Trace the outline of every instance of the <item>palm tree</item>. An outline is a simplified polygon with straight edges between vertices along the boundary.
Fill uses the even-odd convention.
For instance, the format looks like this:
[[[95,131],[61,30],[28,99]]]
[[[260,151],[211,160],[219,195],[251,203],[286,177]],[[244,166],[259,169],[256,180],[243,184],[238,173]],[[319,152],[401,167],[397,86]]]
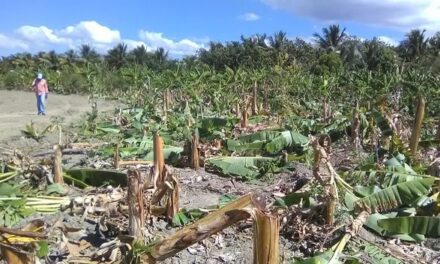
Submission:
[[[167,60],[168,56],[168,51],[165,51],[165,49],[161,47],[157,49],[154,53],[156,59],[159,64],[162,64]]]
[[[99,59],[99,55],[94,48],[87,44],[84,44],[80,46],[79,52],[82,59],[86,62],[91,62],[96,61]]]
[[[145,46],[144,45],[140,45],[132,50],[129,55],[131,56],[131,58],[135,64],[145,65],[147,63],[149,55]]]
[[[272,48],[279,52],[285,49],[285,48],[289,42],[286,32],[281,31],[274,33],[274,36],[270,36],[269,39],[269,43]]]
[[[276,62],[276,64],[280,65],[284,64],[284,63],[288,57],[288,53],[287,52],[289,45],[293,46],[291,41],[287,38],[287,36],[285,32],[280,31],[276,33],[275,32],[274,36],[269,37],[269,42],[270,46],[274,49],[274,59]]]
[[[440,55],[440,32],[437,32],[434,36],[429,39],[429,49],[433,55]]]
[[[400,48],[406,58],[410,60],[414,60],[425,54],[428,48],[428,43],[429,39],[425,37],[424,33],[425,35],[426,30],[422,30],[416,29],[415,30],[411,30],[407,35],[406,33],[406,39],[404,40],[400,43]]]
[[[77,61],[78,57],[77,53],[72,49],[69,50],[64,53],[65,62],[66,60],[65,64],[71,66]]]
[[[327,28],[323,28],[322,31],[322,36],[318,33],[314,33],[313,35],[317,44],[322,48],[328,50],[328,49],[333,51],[337,50],[345,39],[346,39],[347,35],[345,32],[346,28],[341,29],[339,25],[331,25]]]
[[[112,68],[119,69],[126,64],[127,60],[127,45],[123,43],[117,44],[114,48],[110,49],[105,57],[105,59],[110,67]]]

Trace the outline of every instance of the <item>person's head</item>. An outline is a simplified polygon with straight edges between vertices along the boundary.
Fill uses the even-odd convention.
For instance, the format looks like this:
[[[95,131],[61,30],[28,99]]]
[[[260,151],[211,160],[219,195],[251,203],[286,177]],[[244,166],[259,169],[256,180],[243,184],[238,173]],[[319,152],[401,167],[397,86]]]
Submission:
[[[43,78],[43,74],[42,73],[38,73],[37,75],[37,79],[40,80]]]

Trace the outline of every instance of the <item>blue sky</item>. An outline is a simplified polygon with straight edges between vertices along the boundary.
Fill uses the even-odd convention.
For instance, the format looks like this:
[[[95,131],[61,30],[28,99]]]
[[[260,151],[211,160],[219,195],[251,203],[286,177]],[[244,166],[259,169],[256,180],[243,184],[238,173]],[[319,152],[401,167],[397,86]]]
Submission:
[[[218,1],[204,0],[108,0],[104,1],[92,0],[4,0],[2,4],[2,15],[0,19],[0,55],[4,56],[15,52],[48,50],[65,51],[70,48],[76,48],[84,43],[91,44],[99,51],[103,52],[120,42],[126,42],[130,49],[141,44],[152,50],[162,46],[167,49],[172,56],[179,57],[194,53],[197,49],[205,47],[209,41],[223,41],[238,40],[241,35],[249,36],[256,33],[272,34],[280,30],[285,31],[290,38],[301,37],[309,41],[314,32],[320,32],[323,27],[335,22],[345,26],[350,34],[363,38],[381,37],[394,45],[412,28],[426,28],[429,34],[440,28],[440,1],[436,0],[222,0]]]

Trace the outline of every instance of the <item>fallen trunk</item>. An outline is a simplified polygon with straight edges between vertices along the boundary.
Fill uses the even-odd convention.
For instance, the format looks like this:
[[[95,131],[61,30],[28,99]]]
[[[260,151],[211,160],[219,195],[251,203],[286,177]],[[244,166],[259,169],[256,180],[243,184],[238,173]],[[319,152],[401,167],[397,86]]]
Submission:
[[[262,207],[258,198],[254,195],[248,194],[231,203],[220,209],[209,214],[205,217],[185,228],[179,231],[167,238],[152,245],[148,249],[143,256],[143,260],[149,263],[154,263],[157,261],[163,260],[174,255],[180,251],[216,233],[240,221],[247,219],[252,216],[252,209],[256,207]]]

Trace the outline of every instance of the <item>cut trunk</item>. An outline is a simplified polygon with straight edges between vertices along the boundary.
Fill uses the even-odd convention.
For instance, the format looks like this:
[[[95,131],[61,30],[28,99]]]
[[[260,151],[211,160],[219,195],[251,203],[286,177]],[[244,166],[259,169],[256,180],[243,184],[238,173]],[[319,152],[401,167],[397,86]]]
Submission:
[[[134,237],[134,241],[143,241],[144,236],[143,232],[144,222],[145,217],[144,214],[143,187],[144,186],[143,179],[139,171],[135,170],[128,170],[128,183],[127,200],[129,208],[129,235]]]
[[[326,99],[323,99],[323,122],[326,123],[327,123],[329,114],[329,110],[328,99],[324,98]]]
[[[147,263],[155,263],[155,261],[160,261],[172,256],[184,249],[240,221],[247,219],[252,216],[249,210],[259,206],[259,199],[253,195],[249,194],[234,201],[222,208],[210,213],[205,217],[186,227],[178,231],[169,237],[152,245],[149,249],[143,256],[143,260]]]
[[[54,173],[54,182],[59,184],[63,184],[64,183],[63,179],[62,164],[62,151],[60,145],[56,145],[53,147],[54,151],[53,171]]]
[[[241,117],[240,105],[239,102],[237,102],[235,107],[236,117],[238,119],[242,118]]]
[[[440,116],[438,120],[437,123],[438,121],[437,132],[437,140],[439,140],[440,142]]]
[[[200,166],[199,163],[200,158],[199,155],[199,138],[197,128],[192,135],[191,146],[191,167],[196,170],[198,170]]]
[[[329,160],[328,154],[326,150],[330,148],[330,138],[327,136],[323,136],[320,138],[316,138],[312,139],[312,146],[314,150],[314,159],[313,174],[315,178],[324,188],[327,202],[326,207],[326,224],[333,225],[334,221],[334,214],[337,206],[338,200],[338,194],[335,180],[339,177],[331,164]]]
[[[413,157],[416,156],[417,152],[418,145],[421,133],[421,130],[424,117],[425,109],[425,101],[424,97],[420,96],[418,102],[416,115],[413,129],[411,137],[410,145],[411,153]]]
[[[58,131],[58,145],[62,146],[62,129],[61,125],[57,125]]]
[[[177,179],[173,176],[171,176],[171,179],[172,180],[168,181],[172,186],[173,187],[169,189],[168,193],[166,209],[166,216],[167,220],[171,222],[173,218],[179,211],[179,198],[180,188]]]
[[[154,150],[154,172],[153,183],[155,188],[157,188],[159,182],[163,182],[164,181],[163,176],[164,166],[163,143],[163,141],[159,134],[160,133],[156,133],[154,137],[153,152]]]
[[[119,155],[120,157],[119,148],[119,143],[117,143],[115,147],[114,158],[114,167],[117,171],[119,169],[120,163],[120,159]]]
[[[329,225],[333,225],[334,223],[334,217],[336,209],[337,201],[337,196],[336,198],[337,192],[336,187],[334,183],[333,183],[328,186],[327,187],[328,190],[326,191],[327,195],[326,215],[326,224]]]
[[[360,132],[359,134],[360,127],[360,123],[358,109],[358,103],[356,100],[356,104],[354,109],[353,110],[353,116],[351,130],[351,142],[356,150],[357,149],[360,147]]]
[[[246,107],[245,107],[242,113],[241,126],[242,128],[246,128],[248,125],[248,113]]]
[[[252,115],[257,115],[258,113],[257,96],[257,84],[256,80],[253,87],[252,102]]]
[[[279,263],[279,222],[278,217],[274,216],[268,215],[257,209],[254,215],[254,232],[253,236],[254,240],[254,246],[253,251],[254,259],[253,264],[275,264]]]

